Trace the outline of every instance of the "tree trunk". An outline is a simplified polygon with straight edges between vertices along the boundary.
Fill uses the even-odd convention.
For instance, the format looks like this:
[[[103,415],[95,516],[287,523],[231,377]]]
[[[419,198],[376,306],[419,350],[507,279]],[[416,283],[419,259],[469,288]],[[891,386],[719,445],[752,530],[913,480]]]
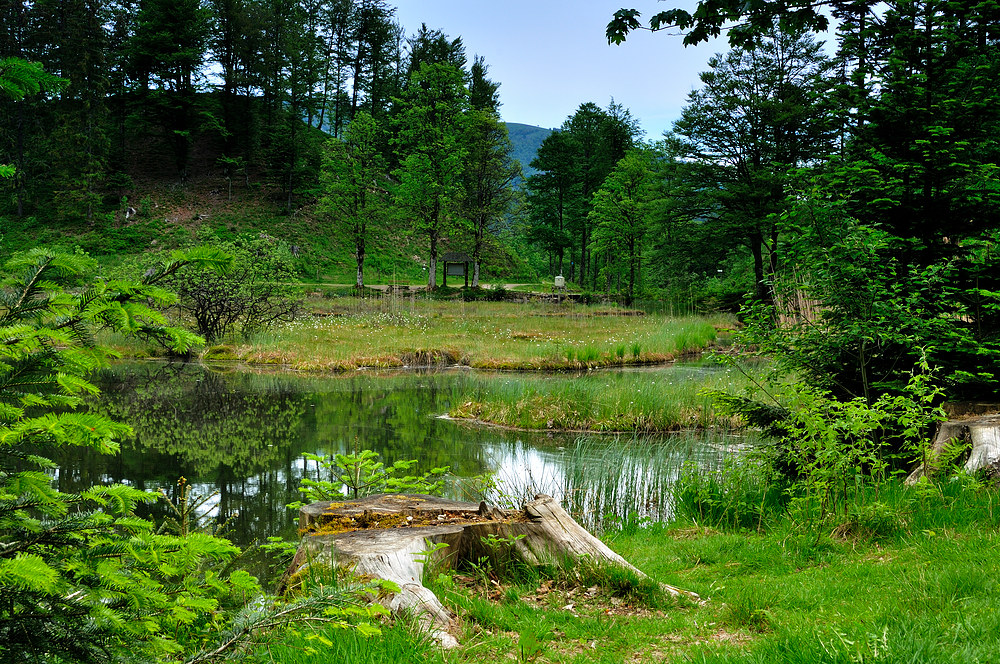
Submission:
[[[356,276],[356,286],[359,293],[363,292],[364,286],[363,269],[365,254],[363,249],[359,248],[356,254],[357,271]]]
[[[437,231],[430,233],[430,245],[428,285],[428,290],[434,290],[436,287],[437,251]]]
[[[480,214],[476,221],[473,252],[473,281],[472,286],[476,289],[479,285],[479,278],[480,262],[485,231],[485,227],[487,222],[486,215]],[[466,265],[466,278],[468,281],[468,265]]]
[[[386,494],[348,502],[311,504],[300,509],[300,529],[314,531],[304,537],[282,585],[292,585],[310,564],[334,564],[351,569],[354,574],[393,581],[401,590],[378,600],[394,614],[410,613],[422,628],[444,647],[456,647],[454,616],[421,581],[426,564],[454,568],[460,561],[477,561],[485,555],[492,560],[519,561],[532,566],[559,564],[584,558],[592,562],[620,566],[643,578],[647,577],[579,525],[551,496],[539,495],[520,510],[500,510],[485,503],[462,503],[424,495]],[[660,583],[665,592],[698,601],[696,594]],[[490,535],[504,543],[496,547],[483,544]]]

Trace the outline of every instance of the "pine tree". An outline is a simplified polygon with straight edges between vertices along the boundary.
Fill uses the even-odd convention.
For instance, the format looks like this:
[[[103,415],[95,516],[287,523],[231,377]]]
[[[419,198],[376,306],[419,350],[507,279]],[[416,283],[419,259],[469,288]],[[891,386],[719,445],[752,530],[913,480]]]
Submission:
[[[548,203],[555,203],[556,207],[537,211],[531,208],[546,199],[529,195],[529,212],[532,217],[550,226],[556,220],[560,229],[555,235],[540,227],[533,231],[533,235],[548,242],[567,236],[572,239],[575,276],[581,284],[596,288],[599,266],[593,259],[593,229],[589,218],[594,194],[615,165],[633,145],[639,134],[638,124],[628,111],[612,101],[607,112],[591,102],[583,103],[563,124],[560,131],[547,137],[539,152],[539,158],[545,153],[545,158],[532,163],[532,167],[542,171],[549,169],[546,162],[551,158],[557,171],[550,177],[539,173],[532,177],[528,188],[538,193],[544,190],[558,192],[557,199],[548,199]],[[546,150],[545,144],[551,142],[554,149]]]
[[[108,50],[107,35],[103,23],[105,12],[101,3],[90,0],[41,0],[34,5],[37,49],[46,54],[49,69],[68,81],[61,93],[60,103],[54,110],[54,129],[48,140],[48,151],[52,156],[50,176],[54,183],[54,202],[60,217],[71,219],[83,219],[92,224],[101,205],[107,177],[110,143],[107,132],[109,117],[107,98],[109,84],[106,57]]]
[[[198,0],[144,0],[140,5],[136,28],[128,44],[132,71],[141,96],[145,99],[151,89],[157,89],[156,99],[162,100],[163,106],[160,120],[166,135],[173,147],[177,170],[182,177],[186,176],[192,134],[199,128],[195,115],[196,82],[203,66],[210,32],[210,11]]]

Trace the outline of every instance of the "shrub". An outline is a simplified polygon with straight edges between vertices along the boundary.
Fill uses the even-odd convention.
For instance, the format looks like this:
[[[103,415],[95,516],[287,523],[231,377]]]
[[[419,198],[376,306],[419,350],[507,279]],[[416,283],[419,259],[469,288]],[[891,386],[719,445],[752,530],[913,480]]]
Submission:
[[[290,283],[295,277],[292,254],[285,244],[264,233],[254,236],[243,236],[231,242],[217,243],[216,248],[233,256],[233,268],[224,274],[193,265],[179,272],[168,282],[179,294],[178,309],[192,320],[198,333],[210,341],[216,341],[236,333],[246,337],[280,322],[292,320],[300,313],[300,302],[293,297],[293,288]]]
[[[497,302],[504,301],[507,297],[508,291],[500,285],[494,288],[471,287],[462,289],[462,297],[464,301],[474,301]]]
[[[354,454],[347,455],[339,454],[329,457],[305,453],[304,458],[317,463],[321,472],[328,475],[330,480],[303,478],[299,490],[308,503],[341,499],[347,496],[355,499],[373,494],[409,492],[434,494],[440,492],[443,487],[442,476],[448,472],[448,467],[435,468],[421,475],[405,475],[417,460],[399,460],[387,467],[380,461],[377,453],[370,450],[356,450]],[[289,508],[297,509],[306,503],[300,502],[290,503]]]

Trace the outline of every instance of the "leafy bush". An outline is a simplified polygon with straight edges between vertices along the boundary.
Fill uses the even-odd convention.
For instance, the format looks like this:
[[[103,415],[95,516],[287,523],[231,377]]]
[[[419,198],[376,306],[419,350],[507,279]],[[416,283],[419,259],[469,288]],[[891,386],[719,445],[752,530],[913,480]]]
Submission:
[[[774,444],[758,449],[755,455],[771,470],[794,484],[792,508],[805,523],[826,523],[829,516],[841,512],[846,519],[857,507],[859,498],[869,487],[875,490],[875,499],[894,471],[926,460],[934,425],[946,418],[939,404],[941,393],[925,359],[909,373],[909,380],[900,394],[884,394],[870,402],[861,397],[839,401],[831,392],[796,381],[782,383],[772,378],[768,387],[767,402],[726,394],[713,393],[719,409],[734,411],[750,422],[765,428],[777,439]]]
[[[1000,383],[1000,287],[998,265],[1000,232],[994,230],[958,241],[954,238],[935,251],[849,216],[845,202],[814,193],[791,198],[782,223],[790,241],[786,262],[786,275],[775,284],[776,302],[749,312],[746,340],[809,383],[832,392],[840,400],[860,395],[871,401],[886,392],[901,393],[909,379],[909,368],[924,359],[939,372],[939,382],[950,398],[969,400],[993,398]]]
[[[464,301],[474,301],[501,302],[507,299],[508,291],[500,285],[494,288],[470,287],[462,290],[462,296]]]
[[[179,294],[178,309],[192,320],[198,333],[210,341],[216,341],[236,333],[246,337],[280,322],[293,320],[300,313],[300,302],[293,296],[294,288],[290,283],[295,277],[292,254],[285,244],[264,233],[253,236],[242,236],[230,242],[217,243],[216,248],[233,256],[233,267],[224,273],[195,266],[188,267],[174,275],[168,283]]]

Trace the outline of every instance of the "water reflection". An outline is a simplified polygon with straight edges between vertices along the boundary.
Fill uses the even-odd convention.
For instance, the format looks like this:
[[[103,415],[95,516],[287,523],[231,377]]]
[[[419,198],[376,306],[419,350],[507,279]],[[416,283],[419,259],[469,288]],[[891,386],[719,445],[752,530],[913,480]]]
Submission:
[[[466,381],[483,379],[482,375],[457,373],[380,376],[361,373],[329,378],[219,371],[192,364],[143,363],[118,365],[97,376],[103,395],[93,408],[134,427],[135,438],[123,444],[120,456],[105,457],[77,450],[65,450],[57,480],[60,490],[74,491],[98,482],[125,482],[144,489],[162,488],[176,497],[178,477],[185,477],[197,494],[218,493],[209,504],[221,518],[233,518],[232,538],[243,546],[276,535],[292,536],[296,515],[284,506],[298,497],[296,488],[303,475],[316,476],[315,464],[303,460],[302,453],[330,454],[363,447],[377,451],[388,464],[398,459],[419,459],[420,470],[448,464],[457,476],[467,477],[487,472],[496,474],[500,496],[514,502],[542,491],[560,497],[589,524],[594,525],[606,514],[635,511],[657,517],[667,513],[662,488],[686,459],[712,464],[721,457],[724,441],[689,435],[658,439],[604,438],[581,442],[573,435],[517,432],[470,426],[438,418],[460,394]]]

